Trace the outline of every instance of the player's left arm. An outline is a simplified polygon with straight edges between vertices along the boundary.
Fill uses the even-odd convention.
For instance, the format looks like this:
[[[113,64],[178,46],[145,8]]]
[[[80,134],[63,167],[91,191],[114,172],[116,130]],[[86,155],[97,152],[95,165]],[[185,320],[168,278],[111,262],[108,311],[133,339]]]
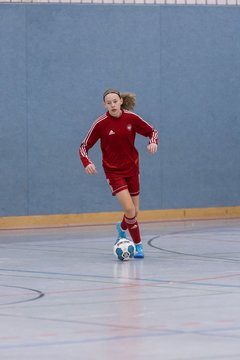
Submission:
[[[155,154],[157,152],[158,146],[156,143],[151,143],[147,145],[147,149],[150,154]]]
[[[149,142],[147,146],[147,149],[150,154],[153,154],[157,152],[158,144],[158,131],[155,129],[147,122],[143,119],[137,115],[136,124],[136,132],[144,136],[149,137]]]
[[[158,144],[158,131],[153,128],[152,129],[152,133],[150,138],[149,143],[147,146],[147,149],[150,154],[155,154],[157,152]]]

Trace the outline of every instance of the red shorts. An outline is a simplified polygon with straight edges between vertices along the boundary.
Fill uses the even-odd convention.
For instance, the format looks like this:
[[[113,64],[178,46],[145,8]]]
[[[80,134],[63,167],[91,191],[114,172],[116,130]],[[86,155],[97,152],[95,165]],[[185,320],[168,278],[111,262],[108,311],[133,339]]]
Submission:
[[[120,175],[112,174],[106,174],[107,181],[111,189],[112,193],[113,197],[114,196],[119,192],[123,190],[128,189],[131,196],[135,196],[139,195],[140,191],[140,189],[139,174],[129,177],[125,177]]]

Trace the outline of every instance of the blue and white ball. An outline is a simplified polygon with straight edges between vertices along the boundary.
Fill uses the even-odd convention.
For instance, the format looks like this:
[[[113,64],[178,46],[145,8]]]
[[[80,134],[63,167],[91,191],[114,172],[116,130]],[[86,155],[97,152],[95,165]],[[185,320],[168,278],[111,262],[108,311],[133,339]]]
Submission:
[[[122,261],[125,261],[130,259],[134,257],[135,253],[135,246],[133,242],[133,241],[124,238],[120,238],[115,244],[113,248],[114,253],[117,258]]]

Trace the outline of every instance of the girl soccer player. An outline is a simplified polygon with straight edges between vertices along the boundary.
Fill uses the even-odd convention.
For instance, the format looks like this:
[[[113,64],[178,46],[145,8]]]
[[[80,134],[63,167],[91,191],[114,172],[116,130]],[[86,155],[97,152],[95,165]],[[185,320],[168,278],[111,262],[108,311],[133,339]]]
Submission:
[[[97,169],[88,156],[88,152],[99,139],[102,153],[102,165],[113,196],[116,196],[124,212],[123,219],[116,224],[118,234],[118,238],[126,238],[126,230],[128,230],[136,247],[136,251],[135,258],[143,258],[144,254],[137,217],[139,209],[139,195],[140,191],[139,176],[139,157],[138,152],[134,145],[136,133],[149,138],[147,149],[150,154],[156,153],[158,141],[158,132],[148,123],[132,111],[134,107],[136,98],[134,94],[130,93],[121,94],[117,89],[107,89],[103,95],[103,101],[107,112],[98,118],[93,124],[80,146],[79,152],[80,158],[87,174],[92,175],[97,173]]]

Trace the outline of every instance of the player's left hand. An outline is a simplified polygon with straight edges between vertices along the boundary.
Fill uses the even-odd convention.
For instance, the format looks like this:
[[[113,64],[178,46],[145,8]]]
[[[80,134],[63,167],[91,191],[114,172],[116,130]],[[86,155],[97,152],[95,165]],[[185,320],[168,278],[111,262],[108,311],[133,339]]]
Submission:
[[[150,154],[155,154],[157,151],[158,145],[155,143],[150,143],[149,145],[148,143],[147,149]]]

